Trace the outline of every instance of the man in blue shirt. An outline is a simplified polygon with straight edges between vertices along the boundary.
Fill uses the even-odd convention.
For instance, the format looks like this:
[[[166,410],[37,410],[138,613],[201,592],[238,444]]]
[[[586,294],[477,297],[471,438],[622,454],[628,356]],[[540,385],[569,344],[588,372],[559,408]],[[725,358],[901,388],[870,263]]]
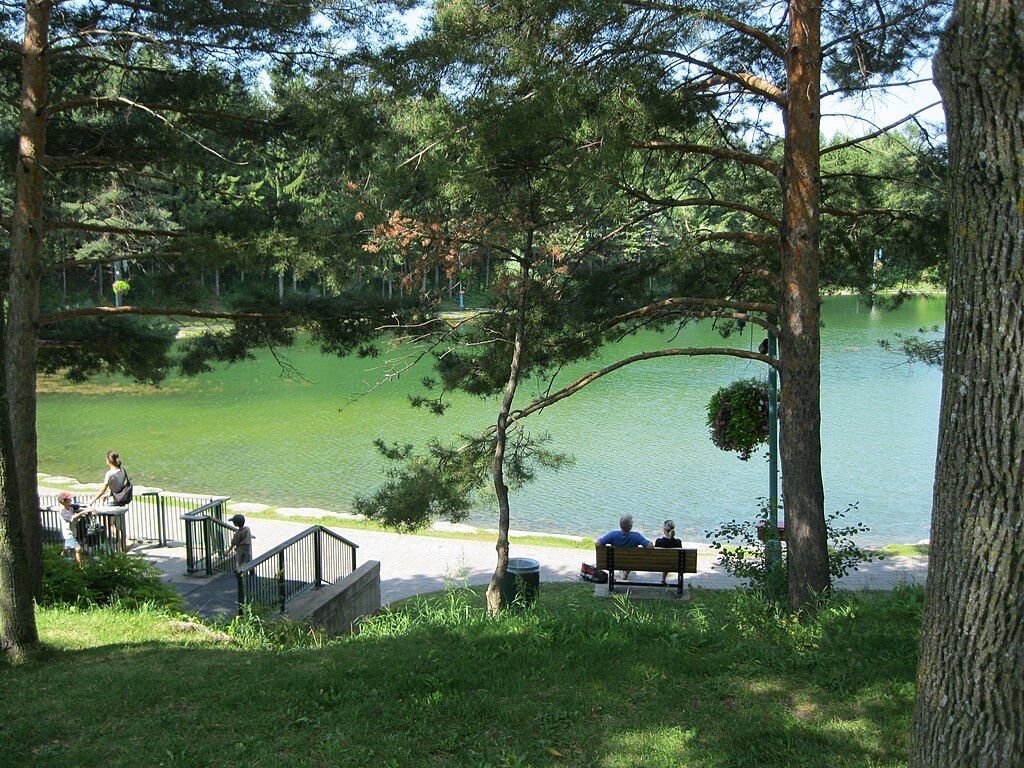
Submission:
[[[601,546],[609,545],[617,547],[639,547],[648,548],[653,547],[652,543],[639,533],[632,530],[634,521],[633,516],[628,514],[621,517],[620,522],[620,530],[611,531],[598,539],[596,543]]]
[[[611,531],[598,539],[596,543],[600,546],[610,545],[616,547],[634,547],[649,548],[653,547],[653,543],[647,539],[641,534],[632,530],[634,521],[632,515],[627,514],[620,518],[620,531]],[[623,581],[628,581],[631,571],[625,571],[622,578]]]

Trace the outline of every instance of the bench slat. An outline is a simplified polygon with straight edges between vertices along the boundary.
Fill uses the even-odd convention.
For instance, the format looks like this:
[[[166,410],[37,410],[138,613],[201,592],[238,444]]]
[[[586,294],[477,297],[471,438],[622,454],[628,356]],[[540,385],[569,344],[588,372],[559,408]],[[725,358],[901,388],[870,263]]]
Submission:
[[[679,572],[679,552],[683,554],[683,573],[697,573],[697,549],[636,548],[609,547],[596,545],[597,568],[608,569],[608,550],[613,549],[614,567],[618,570],[625,570],[645,572]]]

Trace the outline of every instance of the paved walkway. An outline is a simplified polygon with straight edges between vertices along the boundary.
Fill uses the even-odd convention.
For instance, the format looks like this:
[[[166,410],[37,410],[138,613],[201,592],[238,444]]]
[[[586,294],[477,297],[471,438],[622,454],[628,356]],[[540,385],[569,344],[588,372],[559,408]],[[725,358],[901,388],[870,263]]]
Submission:
[[[382,603],[388,603],[415,595],[439,590],[451,582],[479,585],[488,583],[494,567],[495,555],[493,542],[451,539],[329,526],[358,545],[357,562],[381,561]],[[232,575],[211,580],[185,577],[185,554],[183,548],[145,549],[145,554],[166,574],[194,608],[205,614],[234,611],[236,583]],[[842,580],[839,585],[848,589],[889,589],[899,582],[924,583],[927,571],[927,557],[901,556],[869,564]],[[529,557],[540,561],[542,582],[577,581],[582,561],[594,562],[594,553],[586,550],[520,544],[512,543],[511,557]],[[249,517],[248,523],[255,537],[254,557],[307,528],[308,524]],[[686,578],[689,585],[720,590],[733,587],[738,583],[716,565],[717,556],[703,544],[688,543],[683,546],[699,547],[698,573]]]

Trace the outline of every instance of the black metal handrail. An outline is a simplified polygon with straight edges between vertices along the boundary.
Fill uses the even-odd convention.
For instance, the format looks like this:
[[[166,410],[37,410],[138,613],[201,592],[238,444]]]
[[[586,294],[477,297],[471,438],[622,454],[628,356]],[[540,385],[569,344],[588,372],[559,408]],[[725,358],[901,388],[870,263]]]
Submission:
[[[232,558],[227,554],[231,534],[238,529],[224,521],[224,516],[228,497],[220,497],[179,516],[184,524],[186,559],[186,571],[188,575],[204,574],[210,576],[217,572],[227,571]]]
[[[80,524],[85,527],[85,533],[76,536],[84,551],[90,554],[108,554],[125,550],[129,539],[144,541],[149,539],[139,531],[135,530],[129,536],[128,529],[138,525],[138,518],[145,514],[144,505],[157,492],[146,492],[136,496],[131,505],[123,509],[91,509]],[[60,504],[56,495],[40,495],[40,515],[44,544],[63,544],[64,540]],[[84,508],[91,498],[80,495],[72,496],[72,503]]]
[[[356,551],[359,546],[327,528],[318,525],[308,528],[240,567],[237,572],[238,602],[240,611],[245,604],[275,609],[285,614],[289,602],[308,591],[335,583],[356,570]]]
[[[102,523],[111,541],[89,547],[90,551],[114,551],[118,544],[122,550],[129,540],[154,544],[163,547],[184,543],[186,533],[184,515],[194,512],[220,500],[216,498],[192,496],[158,491],[143,491],[135,494],[131,503],[123,510],[94,510],[91,515]],[[44,542],[58,544],[63,542],[59,513],[59,504],[57,496],[53,494],[40,495],[40,511]],[[78,494],[71,498],[76,505],[85,506],[91,499],[91,495]]]

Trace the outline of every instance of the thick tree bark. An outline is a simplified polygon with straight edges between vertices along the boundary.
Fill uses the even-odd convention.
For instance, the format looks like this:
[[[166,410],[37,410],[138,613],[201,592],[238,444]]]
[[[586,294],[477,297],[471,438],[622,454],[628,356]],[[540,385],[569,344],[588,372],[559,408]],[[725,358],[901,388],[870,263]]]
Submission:
[[[819,285],[820,184],[820,84],[821,62],[820,29],[821,9],[818,0],[789,0],[790,28],[787,56],[788,79],[784,112],[785,147],[782,177],[783,199],[783,219],[781,229],[782,298],[780,311],[782,393],[780,407],[780,449],[783,472],[783,491],[788,544],[788,601],[793,610],[807,606],[830,587],[821,467],[820,420],[820,308]]]
[[[12,458],[14,451],[9,422],[8,406],[4,386],[0,386],[0,650],[11,662],[19,662],[35,655],[40,648],[35,620],[33,593],[23,532],[21,508],[18,502],[18,490]],[[3,318],[0,314],[0,330],[3,325]],[[0,363],[0,375],[4,369]],[[0,346],[0,356],[4,352]]]
[[[41,589],[41,532],[36,481],[37,461],[36,416],[36,370],[40,283],[42,275],[42,248],[44,233],[43,206],[44,169],[41,164],[45,155],[48,72],[47,52],[50,4],[47,0],[27,0],[22,60],[22,87],[14,214],[12,220],[7,325],[5,337],[7,390],[14,451],[13,459],[27,560],[27,575],[32,593],[38,595]]]
[[[494,487],[497,497],[499,509],[498,530],[496,545],[497,563],[486,593],[488,610],[492,615],[504,608],[501,596],[501,584],[507,572],[509,553],[510,510],[509,491],[504,479],[504,461],[507,439],[507,427],[513,401],[519,381],[525,332],[528,289],[530,277],[528,268],[524,267],[520,278],[519,297],[509,374],[496,424],[495,437],[495,450],[492,470]],[[532,250],[532,231],[528,237],[527,254]]]
[[[931,535],[931,550],[910,763],[913,768],[992,768],[1024,765],[1024,165],[1024,1],[957,3],[935,60],[936,80],[945,103],[950,153],[950,273],[947,298],[944,377]]]

